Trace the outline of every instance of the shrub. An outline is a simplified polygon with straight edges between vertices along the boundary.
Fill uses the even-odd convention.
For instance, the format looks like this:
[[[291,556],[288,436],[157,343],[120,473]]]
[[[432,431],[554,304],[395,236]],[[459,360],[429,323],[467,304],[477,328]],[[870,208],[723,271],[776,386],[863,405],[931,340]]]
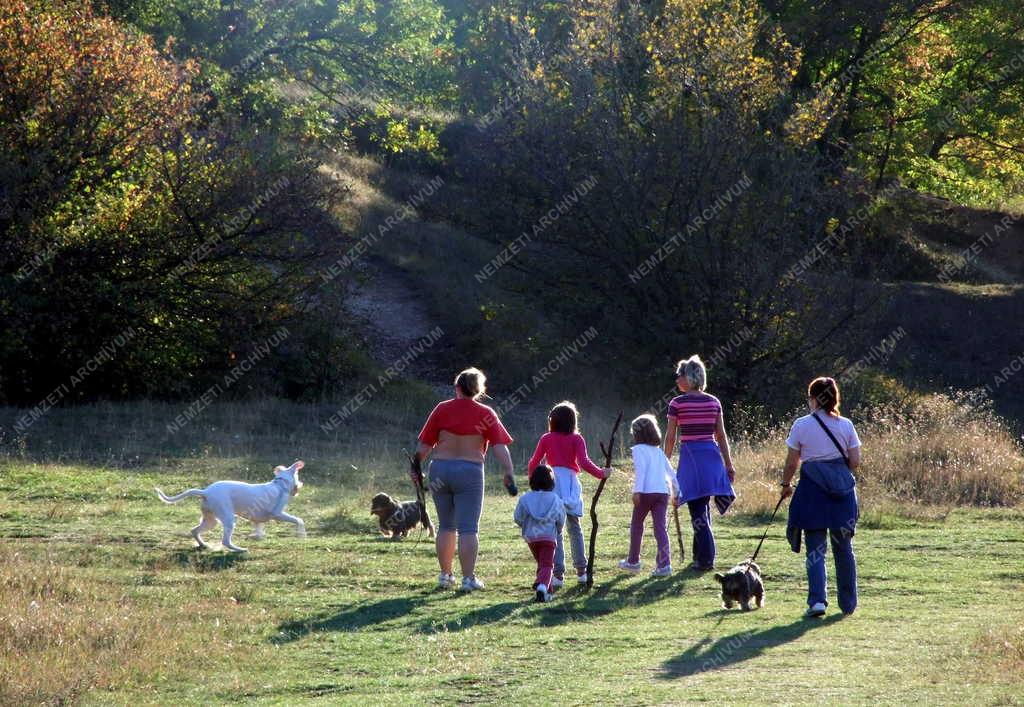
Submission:
[[[1013,506],[1024,500],[1024,453],[1005,420],[993,413],[989,399],[977,392],[953,392],[907,396],[894,402],[875,404],[858,409],[852,414],[864,446],[862,463],[857,472],[860,499],[867,506],[898,504],[897,513],[906,514],[906,504],[941,506],[963,505],[982,506]],[[770,512],[778,498],[778,482],[786,452],[784,441],[789,423],[782,424],[771,434],[756,438],[750,446],[738,439],[736,455],[740,472],[738,509],[751,512]]]

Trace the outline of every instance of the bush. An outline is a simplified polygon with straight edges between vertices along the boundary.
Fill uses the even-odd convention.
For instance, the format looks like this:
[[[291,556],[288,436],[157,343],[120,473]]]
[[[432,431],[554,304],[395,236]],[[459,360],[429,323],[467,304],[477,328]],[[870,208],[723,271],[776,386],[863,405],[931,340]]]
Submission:
[[[932,394],[913,398],[900,405],[888,404],[866,409],[860,426],[867,445],[860,477],[863,482],[899,499],[934,504],[993,506],[1016,505],[1024,496],[1024,457],[1019,439],[1015,438],[1008,425],[992,411],[990,399],[978,393],[953,392]]]
[[[954,392],[907,396],[888,402],[859,407],[852,414],[864,446],[862,464],[856,473],[861,501],[864,506],[898,506],[892,510],[901,515],[912,515],[907,504],[930,506],[1013,506],[1024,500],[1024,451],[1005,421],[992,412],[990,400],[978,393]],[[746,512],[763,513],[771,510],[778,498],[778,483],[786,453],[784,439],[790,426],[786,421],[769,434],[760,429],[755,437],[739,437],[735,456],[740,473],[738,509]]]

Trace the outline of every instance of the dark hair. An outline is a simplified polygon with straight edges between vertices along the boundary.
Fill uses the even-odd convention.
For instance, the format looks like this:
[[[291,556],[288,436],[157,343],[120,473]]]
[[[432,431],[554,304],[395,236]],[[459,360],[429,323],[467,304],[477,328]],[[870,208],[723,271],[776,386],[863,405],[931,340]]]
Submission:
[[[840,394],[838,386],[835,380],[830,377],[818,377],[813,380],[808,387],[808,396],[816,400],[818,406],[832,416],[839,416],[840,412]]]
[[[529,483],[531,490],[536,491],[551,491],[555,488],[555,484],[552,469],[545,465],[541,464],[534,468],[530,476]]]
[[[460,372],[456,377],[454,383],[465,396],[474,400],[486,394],[486,376],[482,371],[474,367],[470,367]]]
[[[578,431],[577,422],[579,414],[577,408],[572,402],[566,401],[562,401],[553,407],[549,414],[549,431],[564,434],[571,434]]]
[[[633,420],[631,424],[631,430],[635,444],[646,444],[656,446],[660,446],[662,441],[661,433],[656,420],[653,415],[648,414],[644,414]]]

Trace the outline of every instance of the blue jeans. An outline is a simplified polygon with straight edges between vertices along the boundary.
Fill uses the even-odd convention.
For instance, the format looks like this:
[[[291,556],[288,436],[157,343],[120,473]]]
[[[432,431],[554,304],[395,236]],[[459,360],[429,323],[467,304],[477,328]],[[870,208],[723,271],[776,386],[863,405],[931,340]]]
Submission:
[[[573,564],[579,574],[587,567],[587,560],[580,517],[567,514],[564,528],[568,533]],[[554,575],[559,578],[563,578],[565,570],[565,556],[562,532],[558,532],[556,539],[556,549],[554,557]]]
[[[716,545],[712,530],[712,523],[710,509],[710,495],[687,502],[690,515],[693,534],[692,548],[693,562],[703,567],[713,567],[716,556]]]
[[[856,609],[858,597],[857,586],[856,560],[852,546],[852,537],[841,531],[821,529],[817,530],[805,530],[806,550],[806,565],[808,580],[808,606],[821,602],[828,605],[825,557],[827,553],[826,531],[830,537],[836,572],[836,580],[839,606],[843,613],[851,613]]]

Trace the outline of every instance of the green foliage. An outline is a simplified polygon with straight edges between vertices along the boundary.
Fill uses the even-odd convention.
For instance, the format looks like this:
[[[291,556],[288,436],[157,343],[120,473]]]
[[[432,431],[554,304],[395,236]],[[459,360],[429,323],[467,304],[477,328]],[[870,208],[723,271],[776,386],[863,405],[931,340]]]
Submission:
[[[214,382],[269,335],[298,316],[314,279],[311,268],[338,238],[324,207],[337,189],[318,180],[316,153],[289,133],[286,119],[249,125],[199,91],[201,70],[194,61],[178,66],[155,49],[149,39],[75,4],[53,6],[6,0],[0,14],[0,62],[10,68],[0,89],[0,149],[5,187],[0,229],[5,239],[0,303],[10,332],[1,349],[3,398],[35,404],[52,393],[57,401],[152,394],[182,394]],[[100,354],[128,331],[130,343],[109,356]],[[100,355],[103,375],[92,375]]]
[[[803,0],[644,0],[587,2],[539,0],[244,0],[2,0],[3,75],[0,81],[0,230],[4,239],[0,310],[8,335],[0,347],[2,398],[35,403],[114,335],[133,326],[142,338],[75,395],[184,394],[216,381],[233,358],[281,325],[295,332],[273,384],[290,395],[321,394],[354,378],[365,363],[342,314],[345,283],[316,283],[314,263],[341,250],[334,224],[342,193],[315,175],[334,150],[360,151],[393,171],[444,173],[447,187],[431,215],[504,246],[585,179],[597,178],[595,190],[482,289],[462,283],[457,303],[440,302],[461,352],[529,368],[559,348],[567,333],[559,320],[602,321],[603,340],[644,342],[636,356],[660,363],[688,350],[714,351],[742,331],[752,335],[719,363],[715,380],[727,390],[756,391],[765,372],[781,368],[793,375],[834,362],[851,322],[819,340],[803,341],[805,331],[828,331],[867,298],[851,283],[888,275],[932,279],[937,259],[883,208],[857,230],[843,229],[851,211],[893,181],[966,204],[1016,207],[1024,180],[1024,40],[1016,7],[998,0],[814,3]],[[407,238],[416,251],[391,257],[442,280],[458,276],[477,251],[438,264],[429,227]],[[718,217],[689,230],[704,209],[746,176],[753,184]],[[788,278],[787,270],[837,231],[845,235],[803,278]],[[678,232],[688,236],[637,284],[628,277]],[[175,269],[212,238],[217,247],[184,273]],[[262,205],[243,223],[235,218],[256,200]],[[259,196],[286,178],[272,201]]]
[[[1019,7],[996,0],[936,4],[925,0],[889,0],[885,2],[814,5],[803,2],[765,2],[780,18],[790,40],[802,48],[804,62],[793,82],[794,95],[828,95],[841,110],[821,140],[824,150],[850,152],[859,167],[880,183],[891,176],[902,179],[908,186],[973,205],[1000,206],[1024,184],[1020,155],[1024,152],[1024,119],[1019,108],[1024,98],[1024,33],[1019,22]]]
[[[660,366],[693,351],[729,350],[716,365],[715,390],[732,395],[770,395],[765,376],[778,386],[780,374],[802,376],[834,355],[858,330],[850,317],[859,313],[853,280],[843,276],[860,251],[845,222],[849,206],[836,168],[820,163],[813,137],[830,116],[789,104],[788,85],[797,64],[795,50],[752,3],[668,2],[656,17],[611,2],[572,4],[574,28],[554,65],[545,63],[546,49],[527,37],[516,51],[519,89],[500,119],[466,137],[455,163],[478,188],[474,207],[487,201],[487,210],[464,215],[477,230],[504,244],[526,233],[514,265],[499,272],[506,286],[541,298],[556,341],[570,333],[564,321],[598,324],[608,359],[641,367]],[[827,278],[834,296],[826,306],[816,288]],[[826,254],[806,267],[799,264],[820,246]]]

